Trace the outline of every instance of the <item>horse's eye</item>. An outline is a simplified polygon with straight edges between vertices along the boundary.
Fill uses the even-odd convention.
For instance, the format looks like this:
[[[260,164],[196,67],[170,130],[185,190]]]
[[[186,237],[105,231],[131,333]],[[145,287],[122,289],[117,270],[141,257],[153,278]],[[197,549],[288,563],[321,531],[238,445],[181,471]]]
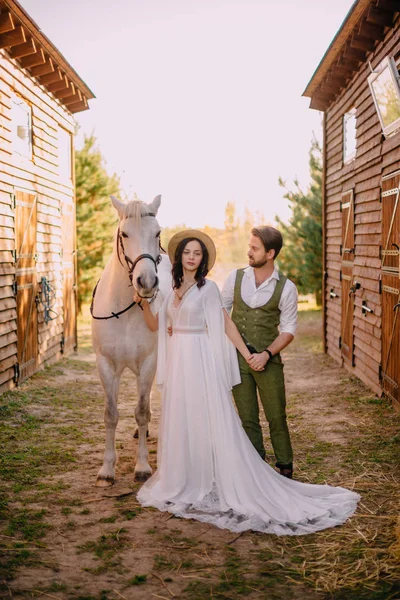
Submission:
[[[121,236],[124,238],[128,238],[129,237],[125,232],[121,232]]]

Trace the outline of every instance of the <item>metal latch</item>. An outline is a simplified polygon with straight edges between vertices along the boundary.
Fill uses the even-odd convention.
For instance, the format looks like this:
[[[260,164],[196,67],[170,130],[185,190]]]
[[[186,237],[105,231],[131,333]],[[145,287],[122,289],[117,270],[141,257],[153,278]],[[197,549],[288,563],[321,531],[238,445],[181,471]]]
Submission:
[[[372,313],[374,312],[373,309],[372,309],[367,306],[367,303],[364,299],[362,302],[362,312],[366,317],[367,313]]]

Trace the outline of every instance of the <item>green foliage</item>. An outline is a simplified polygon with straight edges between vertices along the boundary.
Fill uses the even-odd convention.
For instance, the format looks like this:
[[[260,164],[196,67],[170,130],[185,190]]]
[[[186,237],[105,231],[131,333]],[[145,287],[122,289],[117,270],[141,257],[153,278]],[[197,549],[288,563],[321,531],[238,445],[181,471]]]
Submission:
[[[77,226],[79,305],[90,299],[93,288],[103,269],[112,248],[112,238],[117,222],[117,215],[110,201],[110,195],[120,195],[119,180],[116,175],[109,176],[106,170],[101,152],[96,145],[96,139],[93,134],[89,138],[85,136],[83,148],[75,152],[76,194]]]
[[[288,190],[284,197],[289,201],[292,214],[288,224],[284,223],[279,217],[275,218],[278,228],[284,237],[284,247],[277,261],[280,269],[297,285],[299,292],[304,294],[315,293],[317,305],[321,305],[322,293],[322,163],[321,148],[315,139],[311,147],[309,161],[311,184],[306,193],[301,190],[297,181],[294,182],[295,190]],[[286,187],[284,182],[280,178],[279,182],[282,187]]]

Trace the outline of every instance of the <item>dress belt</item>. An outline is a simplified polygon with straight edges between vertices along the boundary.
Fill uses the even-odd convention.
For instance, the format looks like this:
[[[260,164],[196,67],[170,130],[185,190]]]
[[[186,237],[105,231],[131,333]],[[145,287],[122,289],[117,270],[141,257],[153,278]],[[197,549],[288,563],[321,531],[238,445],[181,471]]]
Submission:
[[[197,334],[195,335],[201,334],[205,334],[207,333],[206,329],[200,328],[180,328],[174,327],[173,329],[173,333],[180,334]]]

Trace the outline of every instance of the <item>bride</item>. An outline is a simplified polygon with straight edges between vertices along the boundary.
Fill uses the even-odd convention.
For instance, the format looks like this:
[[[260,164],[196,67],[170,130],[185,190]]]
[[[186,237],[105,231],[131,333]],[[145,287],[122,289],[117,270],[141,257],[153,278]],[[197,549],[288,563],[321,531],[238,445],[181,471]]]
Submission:
[[[165,300],[158,315],[154,315],[147,301],[139,298],[147,326],[153,331],[159,330],[158,362],[156,383],[162,389],[162,407],[158,449],[157,471],[141,488],[137,497],[142,506],[151,506],[183,518],[191,518],[237,532],[250,530],[281,535],[303,535],[341,524],[354,513],[359,498],[358,494],[340,487],[307,484],[282,477],[260,457],[244,431],[231,399],[231,387],[241,382],[235,346],[253,369],[259,370],[258,356],[250,353],[224,307],[222,298],[215,283],[205,277],[215,262],[216,250],[210,237],[198,230],[186,230],[174,235],[167,250],[172,263],[173,288]]]

